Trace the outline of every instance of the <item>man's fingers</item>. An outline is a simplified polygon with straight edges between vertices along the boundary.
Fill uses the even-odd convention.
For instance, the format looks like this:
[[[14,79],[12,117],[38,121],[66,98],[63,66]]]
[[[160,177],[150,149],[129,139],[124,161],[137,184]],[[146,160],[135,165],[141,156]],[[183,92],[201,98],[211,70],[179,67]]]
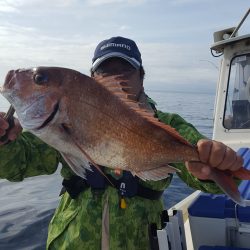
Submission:
[[[202,139],[198,141],[197,146],[199,154],[200,160],[201,162],[206,163],[208,162],[211,149],[213,142],[214,141],[203,139]]]
[[[9,132],[8,136],[9,140],[13,141],[14,140],[18,137],[19,133],[20,135],[22,131],[22,128],[19,123],[20,122],[16,123],[15,124],[15,125]]]
[[[226,170],[235,171],[242,167],[243,162],[242,157],[238,156],[237,156],[236,152],[229,147],[224,144],[220,142],[210,140],[202,139],[197,144],[199,155],[201,162],[202,162],[208,165],[208,166],[217,168],[220,170]]]
[[[219,142],[217,142],[213,141],[213,144],[211,148],[210,155],[208,163],[211,167],[216,167],[220,165],[223,161],[225,157],[227,146]]]
[[[7,121],[4,121],[6,120],[2,117],[6,114],[3,113],[0,113],[0,137],[4,136],[6,133],[7,128],[8,130],[9,125]]]
[[[8,129],[9,125],[7,121],[4,120],[4,118],[0,117],[0,129],[4,130]]]
[[[227,147],[225,153],[224,157],[222,161],[217,167],[218,168],[221,170],[225,170],[228,169],[232,171],[235,171],[242,167],[243,163],[243,161],[242,157],[238,156],[237,155],[231,148]]]
[[[6,121],[2,118],[4,114],[2,113],[0,113],[0,139],[3,138],[4,135],[6,135],[6,140],[2,141],[0,141],[0,145],[6,144],[8,141],[12,141],[15,140],[22,131],[22,128],[18,120],[19,119],[14,118],[14,126],[8,130],[9,126],[8,122]],[[6,134],[7,132],[7,136]]]
[[[1,129],[0,127],[0,137],[4,136],[6,132],[6,130],[5,129]]]
[[[8,138],[10,141],[14,141],[17,137],[19,135],[12,133],[14,134],[9,134]]]
[[[236,161],[230,166],[230,170],[232,171],[236,171],[243,167],[244,161],[242,157],[238,155],[236,155]]]
[[[211,172],[211,168],[208,166],[200,162],[185,162],[185,164],[187,168],[192,174],[193,175],[197,178],[201,180],[205,180],[209,179]]]

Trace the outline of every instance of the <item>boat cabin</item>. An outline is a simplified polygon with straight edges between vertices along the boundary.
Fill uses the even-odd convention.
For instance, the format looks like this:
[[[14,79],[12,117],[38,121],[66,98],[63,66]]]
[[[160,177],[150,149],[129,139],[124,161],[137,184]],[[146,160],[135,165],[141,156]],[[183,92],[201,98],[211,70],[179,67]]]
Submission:
[[[236,150],[243,147],[250,147],[250,34],[239,36],[232,36],[232,32],[236,29],[233,28],[220,31],[214,33],[214,43],[211,48],[212,53],[223,55],[223,58],[221,64],[216,96],[214,118],[214,126],[213,139],[223,142]]]
[[[177,234],[175,230],[164,229],[158,232],[160,250],[241,250],[250,250],[250,181],[242,181],[238,188],[241,195],[245,202],[245,207],[237,204],[225,195],[221,194],[217,195],[204,193],[197,191],[192,194],[170,209],[169,213],[175,216],[176,212],[182,211],[185,231],[177,227],[177,231],[185,232],[185,239],[183,244],[176,244],[176,238],[172,235]],[[250,34],[242,35],[237,34],[240,27],[250,12],[250,8],[237,27],[223,30],[214,33],[214,43],[211,47],[211,53],[216,57],[222,56],[219,77],[217,85],[214,113],[214,120],[213,139],[224,143],[239,153],[244,159],[244,167],[250,170]],[[176,225],[169,219],[169,226],[173,227]]]

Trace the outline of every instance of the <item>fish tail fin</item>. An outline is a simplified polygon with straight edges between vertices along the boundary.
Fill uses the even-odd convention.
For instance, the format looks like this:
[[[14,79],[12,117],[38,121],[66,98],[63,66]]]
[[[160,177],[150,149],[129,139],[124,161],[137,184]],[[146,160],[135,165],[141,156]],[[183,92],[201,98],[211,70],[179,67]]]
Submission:
[[[212,169],[211,172],[210,177],[209,179],[213,180],[222,190],[225,194],[226,194],[236,203],[242,206],[246,206],[246,200],[243,199],[233,178],[232,179],[232,175],[220,170],[216,169]]]
[[[133,172],[132,174],[137,176],[143,180],[145,181],[147,180],[151,180],[156,181],[164,179],[168,177],[170,175],[168,174],[174,173],[180,171],[180,170],[169,165],[165,165],[160,167],[148,170],[139,172]]]
[[[231,174],[236,177],[242,180],[250,180],[250,170],[247,169],[242,167],[241,169],[240,167],[240,169],[236,171],[232,171]]]

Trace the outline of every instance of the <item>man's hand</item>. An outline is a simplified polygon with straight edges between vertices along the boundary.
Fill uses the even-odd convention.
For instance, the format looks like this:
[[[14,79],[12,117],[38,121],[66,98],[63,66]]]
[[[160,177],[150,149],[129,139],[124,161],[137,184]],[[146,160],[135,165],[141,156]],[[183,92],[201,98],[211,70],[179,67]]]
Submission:
[[[8,142],[8,141],[12,141],[16,139],[18,135],[22,132],[22,128],[18,120],[19,119],[14,118],[14,125],[8,132],[9,125],[7,121],[2,117],[4,117],[4,113],[0,113],[0,138],[6,134],[7,131],[7,139],[4,141],[0,141],[0,145],[2,145]]]
[[[242,157],[237,155],[235,151],[228,147],[224,144],[220,142],[209,140],[202,139],[198,141],[197,146],[200,159],[201,162],[185,162],[186,166],[191,173],[199,179],[204,180],[209,179],[210,174],[212,168],[216,168],[220,170],[226,170],[235,171],[240,169],[243,165],[243,161]]]

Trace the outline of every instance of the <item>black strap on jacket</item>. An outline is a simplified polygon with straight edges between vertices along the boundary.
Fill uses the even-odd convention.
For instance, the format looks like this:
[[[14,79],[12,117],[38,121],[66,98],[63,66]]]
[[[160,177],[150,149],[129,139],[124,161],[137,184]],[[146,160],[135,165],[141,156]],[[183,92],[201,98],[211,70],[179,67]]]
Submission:
[[[139,182],[139,178],[138,177],[134,177],[131,173],[127,171],[123,171],[123,177],[117,180],[116,179],[109,175],[108,176],[108,177],[117,189],[118,189],[121,196],[128,197],[130,198],[136,196],[136,195],[146,199],[155,200],[159,199],[164,191],[159,191],[153,190],[144,186]]]
[[[63,187],[61,190],[60,195],[61,195],[67,191],[72,199],[76,199],[79,194],[87,188],[90,187],[84,179],[78,176],[74,175],[69,180],[65,179],[64,179],[62,183]]]
[[[138,196],[146,199],[155,200],[159,199],[164,191],[159,191],[153,190],[142,185],[139,181],[139,177],[134,177],[131,173],[127,171],[123,171],[123,176],[118,180],[114,178],[110,175],[106,175],[110,181],[109,183],[106,178],[95,168],[93,168],[93,171],[86,170],[86,180],[78,176],[73,176],[68,180],[64,179],[62,183],[63,187],[60,193],[60,195],[67,191],[71,197],[73,199],[77,198],[78,195],[86,189],[90,187],[93,191],[100,190],[104,190],[107,185],[111,185],[110,182],[112,183],[114,187],[118,190],[118,193],[122,196],[132,198],[130,197]]]

